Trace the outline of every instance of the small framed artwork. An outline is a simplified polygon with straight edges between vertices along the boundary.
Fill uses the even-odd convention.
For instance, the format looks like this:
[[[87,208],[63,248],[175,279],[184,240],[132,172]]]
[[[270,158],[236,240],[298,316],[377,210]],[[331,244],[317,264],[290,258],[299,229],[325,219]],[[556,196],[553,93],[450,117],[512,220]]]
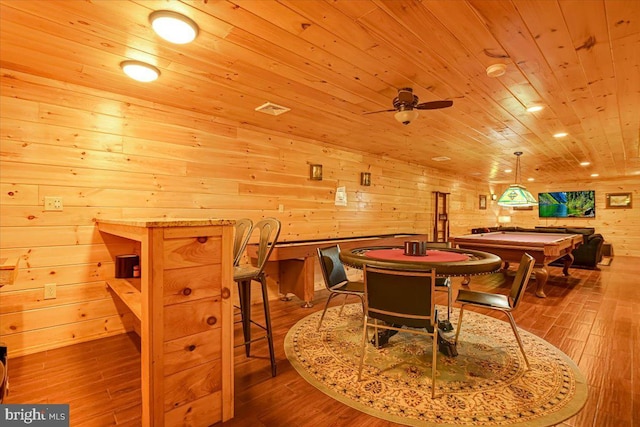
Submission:
[[[479,209],[482,210],[486,210],[487,208],[487,196],[485,195],[479,195]]]
[[[632,208],[632,193],[611,193],[606,195],[606,208]]]
[[[320,164],[311,164],[310,167],[310,179],[313,180],[322,180],[322,165]]]
[[[371,184],[371,174],[368,172],[362,172],[361,175],[361,185],[364,186],[370,186]]]

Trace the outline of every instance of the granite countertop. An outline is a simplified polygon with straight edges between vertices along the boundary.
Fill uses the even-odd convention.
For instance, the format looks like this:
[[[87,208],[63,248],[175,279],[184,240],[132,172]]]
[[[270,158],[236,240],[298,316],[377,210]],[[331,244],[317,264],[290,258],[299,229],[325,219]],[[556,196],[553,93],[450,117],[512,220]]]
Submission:
[[[208,218],[129,218],[125,219],[100,219],[95,222],[103,224],[124,225],[130,226],[151,228],[154,227],[177,227],[200,226],[223,225],[231,225],[235,224],[235,220]]]

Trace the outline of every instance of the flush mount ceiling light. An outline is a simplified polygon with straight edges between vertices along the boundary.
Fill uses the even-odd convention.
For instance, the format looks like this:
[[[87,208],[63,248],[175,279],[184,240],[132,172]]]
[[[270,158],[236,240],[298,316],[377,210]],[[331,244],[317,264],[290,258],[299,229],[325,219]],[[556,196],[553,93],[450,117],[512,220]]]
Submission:
[[[193,20],[179,13],[167,10],[153,11],[149,16],[149,20],[155,32],[164,39],[172,43],[179,44],[185,44],[194,40],[198,34],[198,26]]]
[[[544,106],[540,105],[534,105],[529,107],[525,110],[528,112],[536,112],[540,111],[544,109]]]
[[[579,165],[584,166],[589,166],[591,163],[588,161],[584,161],[579,163],[581,164]]]
[[[513,154],[517,156],[515,178],[515,183],[508,187],[498,200],[497,204],[504,207],[526,207],[538,205],[538,203],[529,191],[523,186],[519,184],[520,168],[520,156],[524,153],[520,152],[516,152]]]
[[[133,79],[142,82],[150,82],[155,80],[159,77],[160,73],[159,69],[152,65],[140,61],[130,60],[122,61],[120,65],[125,74],[126,74]]]
[[[492,77],[499,77],[505,74],[507,66],[505,64],[497,63],[499,64],[494,64],[489,66],[486,70],[487,76]]]
[[[558,132],[553,135],[554,138],[562,138],[567,136],[569,134],[565,132]]]
[[[419,115],[418,111],[413,109],[407,109],[396,112],[394,115],[395,119],[399,122],[406,125],[410,123],[418,117]]]

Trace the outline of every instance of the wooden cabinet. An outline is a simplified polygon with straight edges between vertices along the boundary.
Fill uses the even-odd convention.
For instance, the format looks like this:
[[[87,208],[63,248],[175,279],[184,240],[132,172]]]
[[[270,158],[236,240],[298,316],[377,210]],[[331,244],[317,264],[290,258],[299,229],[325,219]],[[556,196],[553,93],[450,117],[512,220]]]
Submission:
[[[142,422],[144,426],[206,426],[232,418],[234,409],[233,374],[233,278],[232,261],[233,221],[181,219],[160,220],[156,219],[134,219],[130,220],[99,220],[98,227],[99,231],[139,242],[141,278],[137,279],[107,279],[108,285],[137,318],[136,330],[141,336]]]

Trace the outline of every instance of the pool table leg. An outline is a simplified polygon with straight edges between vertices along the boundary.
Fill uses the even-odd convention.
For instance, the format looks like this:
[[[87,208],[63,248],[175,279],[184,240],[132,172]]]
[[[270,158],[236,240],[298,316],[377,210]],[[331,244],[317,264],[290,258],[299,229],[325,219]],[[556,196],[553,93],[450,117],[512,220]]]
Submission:
[[[569,270],[569,268],[572,264],[574,260],[574,256],[570,253],[568,253],[568,254],[564,256],[562,260],[564,265],[563,268],[563,275],[565,276],[569,276],[568,268]]]
[[[543,288],[546,283],[548,279],[548,271],[544,265],[543,267],[534,269],[534,273],[536,281],[536,290],[535,292],[537,297],[543,298],[547,298]]]

